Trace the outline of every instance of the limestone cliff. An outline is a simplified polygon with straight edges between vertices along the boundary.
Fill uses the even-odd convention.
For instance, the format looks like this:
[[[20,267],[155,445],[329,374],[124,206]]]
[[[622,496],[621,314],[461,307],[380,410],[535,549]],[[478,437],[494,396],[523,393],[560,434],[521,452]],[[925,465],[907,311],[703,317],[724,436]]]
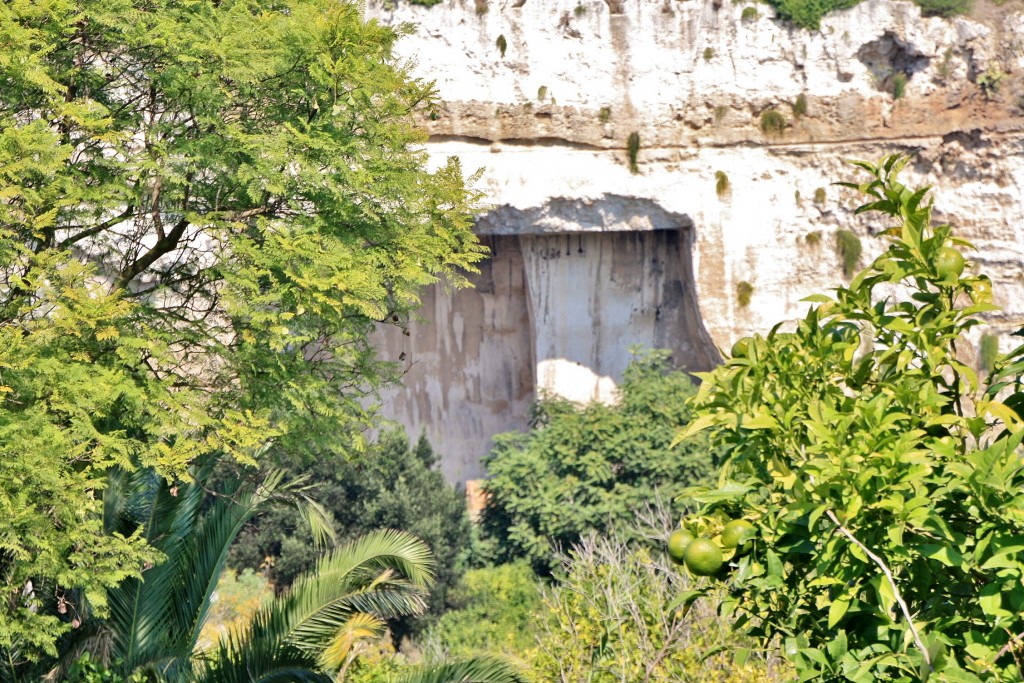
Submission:
[[[853,175],[843,158],[877,158],[889,152],[919,150],[907,180],[934,185],[938,215],[976,245],[973,262],[994,278],[994,298],[1003,310],[989,321],[1004,337],[1024,320],[1024,11],[1020,1],[995,8],[982,0],[969,18],[923,18],[913,3],[872,0],[825,18],[819,31],[797,29],[775,19],[769,5],[722,0],[449,0],[430,8],[408,5],[405,0],[369,1],[366,14],[389,24],[415,23],[417,30],[398,44],[417,75],[435,81],[443,104],[424,124],[431,133],[430,155],[461,157],[466,170],[484,169],[480,185],[491,208],[478,219],[477,231],[493,250],[472,292],[428,292],[423,318],[407,335],[383,333],[382,353],[408,364],[406,387],[388,397],[384,411],[417,432],[424,428],[445,458],[446,475],[461,480],[481,475],[480,461],[494,432],[524,427],[528,405],[538,390],[552,390],[577,400],[608,399],[634,344],[671,348],[679,365],[695,370],[710,367],[734,339],[801,314],[803,296],[833,287],[844,278],[835,232],[849,229],[863,240],[862,266],[882,249],[877,221],[852,216],[859,198],[829,183]],[[632,173],[627,141],[634,132],[640,143]]]

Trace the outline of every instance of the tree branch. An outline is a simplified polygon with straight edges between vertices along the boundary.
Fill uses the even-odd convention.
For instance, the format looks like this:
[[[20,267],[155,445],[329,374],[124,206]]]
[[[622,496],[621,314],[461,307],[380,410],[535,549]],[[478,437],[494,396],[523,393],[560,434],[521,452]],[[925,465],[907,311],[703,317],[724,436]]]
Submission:
[[[167,234],[158,240],[151,250],[133,262],[124,269],[112,287],[112,291],[124,290],[132,280],[147,269],[161,257],[176,248],[190,222],[185,218],[181,218]]]
[[[895,598],[907,622],[917,647],[922,654],[929,671],[934,671],[930,656],[912,620],[908,607],[901,594],[890,570],[881,558],[870,550],[851,533],[838,519],[832,510],[826,510],[826,514],[838,528],[840,532],[863,551],[882,570],[894,593]]]

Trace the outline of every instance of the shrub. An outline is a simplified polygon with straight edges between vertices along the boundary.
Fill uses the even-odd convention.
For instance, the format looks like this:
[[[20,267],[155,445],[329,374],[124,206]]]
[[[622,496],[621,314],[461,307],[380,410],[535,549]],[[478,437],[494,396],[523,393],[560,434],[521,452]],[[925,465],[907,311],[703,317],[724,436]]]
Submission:
[[[730,453],[717,489],[690,491],[688,498],[705,506],[686,524],[712,536],[726,519],[741,517],[753,523],[757,534],[748,554],[732,557],[722,614],[735,613],[746,630],[765,644],[779,638],[799,680],[1020,682],[1021,633],[1024,629],[1024,504],[1020,446],[1024,436],[1024,345],[998,361],[989,385],[963,364],[957,352],[992,300],[986,278],[939,269],[951,245],[961,246],[948,225],[933,225],[926,188],[916,191],[898,182],[898,172],[909,159],[892,156],[877,165],[857,161],[870,178],[850,185],[869,196],[861,211],[878,210],[889,246],[871,266],[831,296],[815,295],[804,319],[748,340],[748,354],[705,375],[694,405],[698,417],[683,439],[707,426],[715,443]]]
[[[807,245],[812,247],[816,247],[820,244],[822,236],[821,231],[812,231],[805,234],[804,239]]]
[[[434,468],[437,458],[429,444],[423,437],[412,447],[404,431],[387,432],[357,461],[326,459],[311,465],[300,463],[289,465],[296,473],[306,473],[316,485],[311,494],[334,518],[335,524],[345,538],[354,538],[376,529],[391,528],[412,533],[423,540],[434,553],[436,582],[431,591],[430,610],[435,615],[443,611],[448,591],[461,575],[471,535],[464,495],[445,481],[443,475]],[[258,519],[244,530],[232,550],[230,566],[266,571],[278,589],[282,589],[301,573],[312,566],[318,555],[307,527],[293,507],[277,509]],[[411,627],[411,620],[394,625],[399,637]]]
[[[842,262],[844,274],[847,278],[851,277],[856,268],[860,258],[862,250],[862,246],[860,238],[850,231],[845,229],[841,229],[836,232],[836,243],[837,251]]]
[[[581,17],[587,13],[586,7],[581,4],[577,4],[574,9],[574,14],[577,18]]]
[[[639,172],[637,161],[637,158],[640,146],[640,137],[638,132],[635,131],[630,133],[627,139],[627,152],[629,167],[630,171],[635,174]]]
[[[599,111],[598,117],[600,122],[603,124],[607,124],[610,120],[612,112],[612,108],[609,106],[603,106]]]
[[[725,197],[730,191],[730,185],[728,177],[723,171],[716,171],[715,175],[716,181],[716,194],[721,199]]]
[[[903,72],[897,72],[893,77],[892,85],[893,89],[893,96],[894,100],[898,100],[903,97],[908,80],[908,76]]]
[[[972,0],[914,0],[922,8],[923,12],[926,16],[943,16],[947,17],[964,14],[970,11],[972,4]]]
[[[538,88],[537,95],[537,100],[542,102],[547,99],[548,91],[548,87],[543,85]]]
[[[999,89],[1006,74],[1002,71],[998,65],[992,65],[984,72],[977,77],[977,81],[982,90],[987,98],[993,97]]]
[[[820,206],[825,204],[827,197],[826,190],[824,187],[820,187],[815,190],[813,198],[814,203]]]
[[[427,648],[444,656],[465,657],[483,654],[520,655],[535,644],[535,624],[542,606],[537,577],[525,560],[512,563],[467,571],[450,593],[449,602],[452,610],[442,615],[426,634]]]
[[[505,56],[507,48],[507,41],[504,35],[500,34],[496,40],[496,45],[500,53],[501,57]]]
[[[801,194],[799,190],[795,190],[794,193],[794,200],[798,207],[802,206],[802,198]]]
[[[762,112],[760,119],[760,127],[763,133],[769,137],[777,137],[783,134],[787,125],[784,115],[776,110],[773,109]]]
[[[999,354],[999,337],[990,333],[986,333],[981,336],[979,352],[979,363],[980,369],[984,372],[991,372],[995,366],[995,361]]]
[[[860,0],[767,0],[776,10],[781,18],[788,20],[801,27],[816,30],[820,28],[820,20],[826,14],[832,11],[852,7],[860,2]]]
[[[756,8],[752,6],[747,6],[742,10],[741,17],[741,21],[748,22],[755,21],[759,15]]]
[[[710,47],[706,47],[703,52],[703,58],[705,61],[709,61],[713,58],[715,54],[714,49]]]
[[[719,105],[714,108],[713,112],[714,120],[716,124],[721,123],[721,122],[729,112],[729,107],[725,105]]]
[[[475,13],[479,16],[486,14],[489,8],[488,4],[488,0],[474,0],[475,9]]]
[[[544,593],[545,610],[536,626],[539,644],[529,655],[535,681],[647,681],[651,683],[674,683],[678,681],[703,681],[718,683],[762,683],[785,680],[776,663],[779,656],[749,655],[752,642],[733,633],[730,619],[721,619],[712,605],[714,598],[694,604],[688,599],[697,583],[668,562],[663,552],[634,547],[614,535],[602,537],[590,534],[563,557],[559,581]],[[744,662],[737,654],[743,652],[749,654]]]
[[[792,105],[792,111],[795,119],[806,115],[808,104],[806,94],[801,93]]]
[[[748,308],[754,289],[753,285],[746,281],[739,281],[736,286],[736,294],[737,304],[742,308]]]
[[[669,448],[676,425],[687,424],[689,415],[682,402],[695,391],[687,374],[670,368],[668,351],[647,351],[636,356],[624,374],[616,406],[596,403],[581,407],[556,397],[542,400],[535,407],[531,432],[499,434],[485,462],[489,477],[484,485],[489,498],[482,522],[487,535],[496,545],[497,561],[526,558],[541,572],[550,571],[554,561],[553,545],[567,548],[589,530],[603,531],[633,520],[635,511],[659,496],[671,501],[688,484],[705,480],[714,470],[714,456],[703,443],[695,442]]]

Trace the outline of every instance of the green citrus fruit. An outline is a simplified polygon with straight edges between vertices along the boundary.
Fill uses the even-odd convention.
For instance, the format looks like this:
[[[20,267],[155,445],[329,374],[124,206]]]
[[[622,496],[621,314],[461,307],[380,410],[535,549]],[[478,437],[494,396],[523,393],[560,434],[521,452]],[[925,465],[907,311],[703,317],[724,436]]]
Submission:
[[[755,534],[755,527],[749,522],[742,519],[738,519],[730,522],[725,526],[721,534],[721,539],[722,545],[726,548],[734,548],[745,542]]]
[[[986,279],[980,279],[971,286],[971,294],[972,298],[975,303],[992,303],[992,291],[991,282]]]
[[[676,564],[682,565],[684,561],[685,552],[690,543],[694,540],[694,536],[688,531],[681,529],[677,529],[670,534],[667,544],[667,549],[670,559]]]
[[[938,252],[936,256],[935,263],[936,270],[940,280],[948,284],[955,283],[962,273],[964,269],[965,262],[963,257],[957,250],[950,247],[942,247]]]
[[[740,338],[732,347],[731,352],[731,357],[736,358],[743,358],[747,356],[749,349],[749,337]]]
[[[713,542],[706,538],[697,538],[688,545],[684,558],[687,569],[692,573],[699,576],[710,576],[716,574],[723,565],[723,557],[721,549]]]

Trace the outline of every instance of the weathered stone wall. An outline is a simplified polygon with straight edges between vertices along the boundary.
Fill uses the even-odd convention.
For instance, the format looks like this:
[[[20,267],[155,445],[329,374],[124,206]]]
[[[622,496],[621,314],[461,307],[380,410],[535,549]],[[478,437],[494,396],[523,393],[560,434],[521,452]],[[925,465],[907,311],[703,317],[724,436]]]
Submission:
[[[871,0],[826,18],[820,31],[798,30],[773,19],[771,8],[758,2],[756,20],[742,21],[743,4],[710,0],[622,0],[615,15],[604,0],[489,0],[482,15],[474,2],[454,0],[429,8],[370,1],[368,13],[390,23],[413,21],[420,29],[399,44],[416,74],[435,81],[443,104],[424,124],[433,135],[427,149],[436,159],[458,154],[467,170],[484,169],[480,185],[492,207],[479,218],[477,228],[496,249],[478,292],[431,293],[414,336],[384,343],[385,352],[414,359],[406,389],[391,396],[384,410],[414,430],[425,428],[445,455],[445,471],[453,480],[476,477],[491,434],[524,426],[526,407],[536,389],[547,388],[575,399],[608,398],[634,343],[672,348],[681,366],[702,370],[737,338],[803,314],[802,298],[843,281],[835,234],[850,229],[863,240],[862,266],[885,247],[877,219],[853,216],[859,197],[830,183],[856,175],[843,158],[878,158],[895,151],[918,152],[905,179],[935,186],[936,214],[974,243],[973,266],[993,276],[995,301],[1004,309],[988,318],[1006,348],[1024,318],[1024,19],[1018,3],[996,8],[978,0],[976,16],[951,20],[923,17],[912,3]],[[639,173],[627,169],[626,138],[632,131],[640,134]],[[787,127],[776,134],[761,130],[761,115],[771,109],[784,115]],[[908,78],[902,98],[893,95],[898,73]],[[738,291],[748,284],[751,300],[744,306]],[[488,284],[500,270],[508,285]],[[497,47],[498,35],[507,42],[504,56]],[[717,192],[722,175],[729,187]]]

